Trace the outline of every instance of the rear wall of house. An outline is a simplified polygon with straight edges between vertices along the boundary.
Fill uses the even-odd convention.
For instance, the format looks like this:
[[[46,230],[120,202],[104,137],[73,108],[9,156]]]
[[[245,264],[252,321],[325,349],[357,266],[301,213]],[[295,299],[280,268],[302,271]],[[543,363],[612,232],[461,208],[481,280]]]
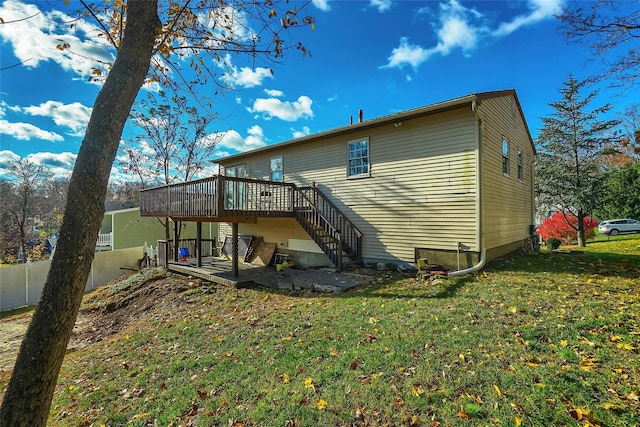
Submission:
[[[492,258],[509,252],[522,245],[524,240],[529,237],[529,228],[532,223],[533,201],[533,163],[534,153],[526,125],[517,107],[515,99],[511,96],[483,99],[477,109],[481,120],[481,144],[483,216],[482,214],[484,244],[488,251],[488,257]],[[503,138],[508,142],[508,155],[509,169],[508,173],[503,173]],[[518,155],[519,151],[521,155],[522,178],[518,172]]]
[[[372,128],[356,130],[351,134],[328,137],[322,140],[284,147],[280,150],[258,153],[222,165],[226,167],[245,164],[248,178],[269,179],[270,157],[283,155],[284,182],[292,182],[300,186],[309,186],[315,183],[355,224],[363,234],[363,255],[364,259],[414,262],[415,248],[427,248],[455,250],[459,241],[478,251],[476,237],[476,148],[477,144],[476,117],[470,107]],[[350,179],[346,176],[347,142],[365,137],[369,137],[370,165],[370,177]],[[290,237],[263,231],[265,238],[278,242]],[[279,229],[277,233],[299,233],[292,229]],[[244,234],[247,226],[240,224],[240,233]],[[228,232],[226,227],[221,227],[221,234]]]

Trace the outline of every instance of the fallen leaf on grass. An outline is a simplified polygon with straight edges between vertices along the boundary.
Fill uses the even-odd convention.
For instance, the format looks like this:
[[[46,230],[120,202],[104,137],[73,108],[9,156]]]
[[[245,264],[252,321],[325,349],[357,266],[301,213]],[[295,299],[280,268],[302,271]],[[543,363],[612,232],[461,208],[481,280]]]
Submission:
[[[420,385],[414,385],[412,388],[412,395],[415,396],[421,396],[424,392],[424,391]]]
[[[500,389],[497,385],[493,385],[494,389],[499,397],[502,397],[502,393]]]
[[[326,408],[327,404],[327,403],[325,400],[321,399],[319,399],[316,404],[316,406],[318,410],[322,410]]]
[[[629,351],[634,349],[634,347],[632,345],[624,343],[619,343],[615,346],[619,349],[629,350]]]
[[[467,413],[464,409],[461,409],[455,416],[459,418],[468,419],[472,418],[471,417],[471,415]]]

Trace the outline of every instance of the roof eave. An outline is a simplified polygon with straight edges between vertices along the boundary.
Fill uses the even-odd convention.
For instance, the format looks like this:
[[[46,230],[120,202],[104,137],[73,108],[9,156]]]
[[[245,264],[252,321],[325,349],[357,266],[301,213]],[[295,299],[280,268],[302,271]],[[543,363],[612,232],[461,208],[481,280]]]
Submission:
[[[467,105],[471,105],[476,99],[476,95],[471,94],[466,96],[401,112],[372,119],[340,127],[287,141],[232,155],[213,160],[214,163],[227,163],[234,160],[264,152],[281,149],[293,145],[302,144],[325,138],[329,136],[338,136],[390,123],[395,123],[400,121],[465,107]]]

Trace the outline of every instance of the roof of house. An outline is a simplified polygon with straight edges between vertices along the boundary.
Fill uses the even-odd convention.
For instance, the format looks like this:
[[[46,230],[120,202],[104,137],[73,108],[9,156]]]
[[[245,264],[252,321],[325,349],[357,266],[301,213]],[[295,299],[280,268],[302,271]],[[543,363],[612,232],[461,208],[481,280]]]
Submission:
[[[523,119],[532,146],[535,152],[535,145],[532,139],[518,98],[514,89],[494,91],[475,93],[441,102],[380,117],[305,136],[252,150],[212,160],[216,163],[226,163],[230,161],[239,159],[256,154],[275,150],[279,150],[288,146],[302,144],[314,141],[331,136],[335,136],[352,132],[359,130],[371,128],[390,123],[395,123],[400,121],[443,112],[460,108],[468,105],[473,108],[474,104],[480,104],[483,99],[487,99],[511,95],[515,98],[518,110]]]

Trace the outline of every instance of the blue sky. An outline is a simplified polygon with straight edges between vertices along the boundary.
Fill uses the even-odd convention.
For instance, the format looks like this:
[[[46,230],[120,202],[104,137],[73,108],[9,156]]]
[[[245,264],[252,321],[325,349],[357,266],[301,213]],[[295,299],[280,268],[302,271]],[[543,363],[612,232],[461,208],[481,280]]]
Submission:
[[[312,55],[303,57],[296,52],[286,54],[284,64],[242,63],[240,57],[231,58],[235,71],[228,75],[227,83],[234,88],[214,97],[214,109],[223,118],[214,124],[215,131],[225,133],[217,148],[216,157],[247,150],[346,125],[362,108],[365,120],[477,92],[507,89],[516,89],[534,139],[541,125],[540,118],[551,114],[549,103],[559,99],[558,90],[571,72],[579,80],[602,72],[600,61],[591,61],[588,46],[566,43],[553,16],[562,4],[561,0],[494,1],[468,1],[314,0],[305,13],[315,18],[315,29],[305,28],[293,32],[292,37],[301,40]],[[0,16],[6,24],[0,24],[0,121],[0,176],[9,160],[22,157],[49,167],[61,177],[71,170],[100,84],[88,81],[95,58],[111,62],[114,53],[101,40],[91,37],[94,22],[78,22],[71,28],[68,15],[81,7],[78,2],[45,1],[35,2],[0,0]],[[640,99],[640,93],[632,88],[621,95],[603,85],[597,103],[613,102],[617,112]],[[76,55],[56,49],[61,40],[69,41]],[[114,165],[112,179],[127,180]],[[126,126],[125,135],[136,131],[130,126]],[[32,15],[31,19],[8,23]]]

